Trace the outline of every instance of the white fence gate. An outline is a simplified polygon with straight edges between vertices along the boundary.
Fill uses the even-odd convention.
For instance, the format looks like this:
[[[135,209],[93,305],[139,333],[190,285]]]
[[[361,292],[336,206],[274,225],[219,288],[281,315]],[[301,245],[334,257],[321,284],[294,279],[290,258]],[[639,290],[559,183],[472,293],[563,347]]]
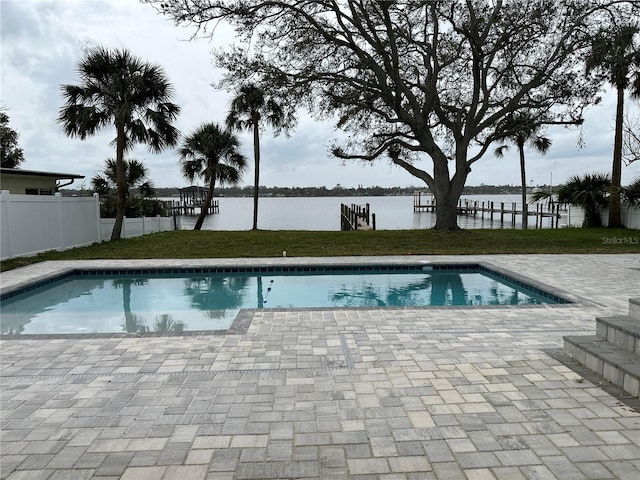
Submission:
[[[10,194],[7,190],[0,193],[0,259],[4,260],[16,257],[33,255],[50,250],[64,250],[110,239],[114,219],[100,219],[99,197],[96,193],[93,197],[63,197],[59,192],[52,196],[45,196]],[[173,219],[169,217],[152,217],[148,218],[125,219],[122,232],[122,239],[160,231],[173,230]]]

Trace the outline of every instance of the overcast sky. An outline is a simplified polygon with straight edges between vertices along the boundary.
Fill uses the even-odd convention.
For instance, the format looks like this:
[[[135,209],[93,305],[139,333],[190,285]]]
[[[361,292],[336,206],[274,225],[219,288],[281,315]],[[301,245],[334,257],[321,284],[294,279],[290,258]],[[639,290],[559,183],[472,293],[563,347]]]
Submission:
[[[0,104],[8,110],[11,127],[19,133],[19,143],[24,151],[23,169],[52,171],[85,175],[85,187],[90,187],[90,178],[101,170],[105,159],[116,155],[114,148],[108,145],[116,134],[111,128],[84,141],[66,137],[56,121],[62,102],[59,85],[77,83],[76,66],[85,46],[99,46],[126,48],[143,59],[161,65],[176,89],[175,102],[183,108],[175,126],[184,134],[188,134],[204,122],[223,122],[228,108],[230,94],[215,90],[210,84],[220,79],[222,73],[212,68],[210,51],[215,44],[224,44],[232,40],[228,31],[212,42],[208,40],[188,41],[193,31],[174,26],[171,20],[158,15],[154,9],[135,0],[0,0],[1,43]],[[262,137],[261,185],[274,186],[378,186],[420,186],[421,181],[383,159],[372,165],[344,163],[328,154],[328,145],[337,135],[331,123],[321,123],[304,116],[290,137],[272,138],[268,131]],[[547,134],[554,143],[546,156],[527,152],[527,174],[533,185],[563,182],[573,174],[598,171],[609,172],[611,168],[615,95],[607,95],[601,106],[593,107],[587,112],[583,129],[584,148],[578,149],[579,131],[561,128],[551,129]],[[502,160],[490,153],[474,165],[466,184],[520,184],[517,153],[512,148]],[[155,155],[138,146],[129,156],[144,161],[157,187],[181,187],[189,184],[180,176],[175,149]],[[640,162],[623,167],[623,184],[627,184],[640,174]],[[242,134],[243,152],[252,159],[252,147],[250,135]],[[247,186],[253,183],[253,171],[249,168],[241,182]],[[429,171],[430,160],[419,166]],[[638,107],[627,101],[637,115]]]

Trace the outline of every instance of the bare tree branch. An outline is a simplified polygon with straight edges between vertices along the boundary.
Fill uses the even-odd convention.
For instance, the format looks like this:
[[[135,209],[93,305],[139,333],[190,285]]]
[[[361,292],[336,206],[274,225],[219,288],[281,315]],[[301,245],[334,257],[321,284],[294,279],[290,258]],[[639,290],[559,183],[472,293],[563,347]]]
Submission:
[[[640,0],[602,0],[490,1],[428,0],[145,0],[182,25],[192,25],[199,32],[225,20],[236,28],[240,46],[216,53],[216,65],[229,71],[222,84],[228,86],[257,79],[279,92],[292,108],[304,107],[318,118],[334,118],[339,129],[350,132],[352,140],[332,150],[342,158],[372,161],[391,151],[393,162],[427,183],[434,190],[438,203],[436,228],[455,229],[455,205],[472,166],[499,137],[498,127],[507,116],[523,111],[531,112],[539,124],[579,124],[584,108],[598,100],[599,81],[584,75],[581,60],[595,27],[619,17],[631,18],[640,14]],[[427,167],[420,168],[418,163],[427,161]]]

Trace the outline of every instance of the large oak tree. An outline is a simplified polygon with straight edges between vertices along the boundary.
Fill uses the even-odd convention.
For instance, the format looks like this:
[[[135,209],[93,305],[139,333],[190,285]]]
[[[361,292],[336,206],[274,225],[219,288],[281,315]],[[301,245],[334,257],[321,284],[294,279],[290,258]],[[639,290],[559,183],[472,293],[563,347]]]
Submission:
[[[497,132],[504,119],[524,110],[532,114],[539,124],[580,122],[583,109],[597,97],[595,85],[584,75],[579,58],[589,44],[590,33],[611,18],[603,14],[605,9],[617,15],[640,7],[638,1],[602,0],[466,0],[262,0],[146,0],[180,24],[195,25],[199,32],[215,34],[214,25],[221,20],[234,25],[239,39],[236,46],[217,53],[216,64],[227,69],[229,84],[257,80],[285,93],[291,103],[305,108],[318,117],[336,117],[338,127],[350,133],[349,141],[333,145],[332,152],[340,158],[370,161],[385,157],[423,181],[437,197],[436,229],[457,230],[456,205],[472,167],[503,132]]]

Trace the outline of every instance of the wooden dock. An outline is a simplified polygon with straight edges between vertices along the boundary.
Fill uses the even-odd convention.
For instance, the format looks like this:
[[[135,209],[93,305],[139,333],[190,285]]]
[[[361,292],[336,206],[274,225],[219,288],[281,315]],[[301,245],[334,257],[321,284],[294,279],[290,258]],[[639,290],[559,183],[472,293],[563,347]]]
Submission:
[[[202,210],[204,203],[194,202],[166,201],[168,202],[164,202],[164,208],[173,215],[194,215],[199,214]],[[207,214],[215,214],[219,213],[219,200],[212,200],[212,203],[207,207]]]
[[[560,211],[560,205],[556,203],[551,203],[547,205],[537,204],[531,210],[527,204],[524,209],[523,206],[512,202],[510,206],[502,202],[460,200],[456,208],[458,215],[465,216],[480,216],[483,220],[486,214],[488,219],[492,221],[497,220],[504,226],[506,216],[512,227],[515,227],[517,217],[521,217],[525,214],[529,217],[535,217],[535,228],[542,228],[544,219],[549,219],[551,228],[558,228],[561,216]],[[436,207],[434,195],[417,191],[414,195],[414,212],[434,212]]]
[[[370,206],[368,203],[364,206],[352,204],[351,206],[341,204],[341,211],[340,215],[341,231],[360,230],[376,230],[376,219],[375,214],[370,214]]]
[[[208,214],[215,214],[219,213],[219,200],[212,200],[209,206],[205,206],[209,188],[195,185],[191,186],[179,189],[179,199],[170,201],[165,207],[167,210],[171,211],[173,215],[193,215],[200,214],[205,207]]]

